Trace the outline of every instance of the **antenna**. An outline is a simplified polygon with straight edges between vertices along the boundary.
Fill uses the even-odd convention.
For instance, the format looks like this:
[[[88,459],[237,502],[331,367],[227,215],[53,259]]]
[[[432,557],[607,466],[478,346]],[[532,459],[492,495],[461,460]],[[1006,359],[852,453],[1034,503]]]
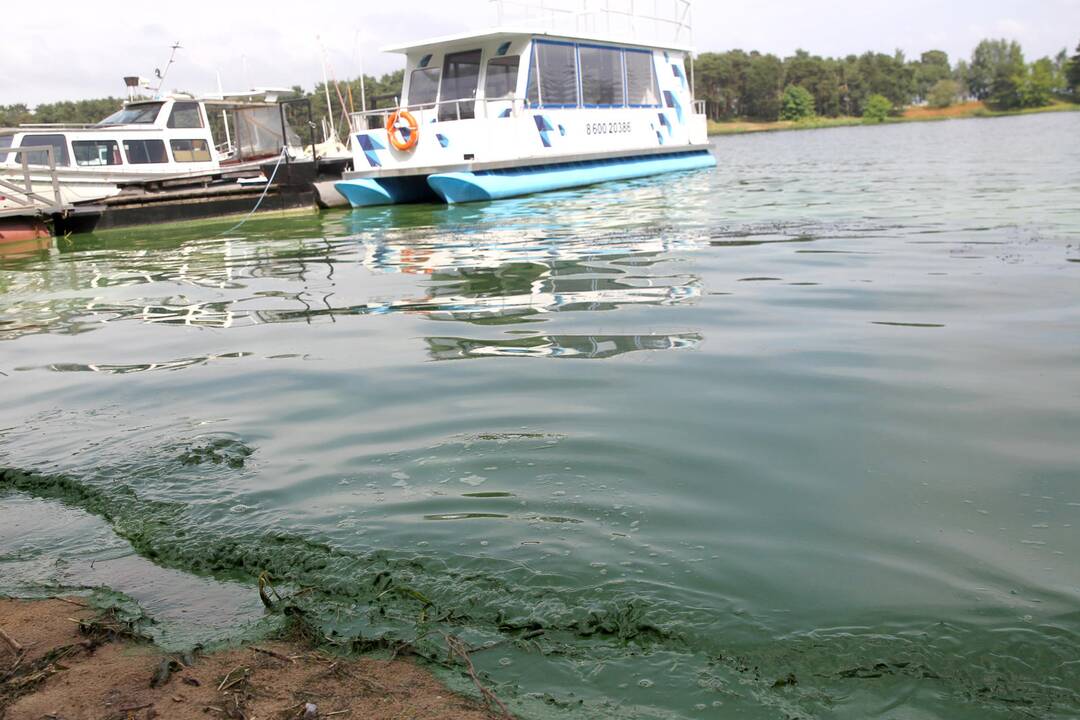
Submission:
[[[177,51],[183,48],[179,41],[176,41],[171,47],[171,52],[169,60],[163,72],[161,69],[155,69],[155,75],[159,81],[157,86],[154,90],[155,94],[159,94],[171,67],[174,64]]]

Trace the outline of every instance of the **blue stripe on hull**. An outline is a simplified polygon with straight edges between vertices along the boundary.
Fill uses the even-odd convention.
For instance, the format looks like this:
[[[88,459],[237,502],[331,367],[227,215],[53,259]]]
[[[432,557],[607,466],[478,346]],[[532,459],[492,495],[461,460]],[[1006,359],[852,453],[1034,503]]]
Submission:
[[[346,198],[353,208],[403,203],[430,201],[438,199],[427,184],[424,176],[404,176],[406,177],[363,178],[344,180],[334,184],[337,191]]]
[[[484,171],[442,173],[429,176],[426,180],[432,189],[448,203],[458,203],[493,200],[534,193],[588,185],[609,181],[636,178],[664,173],[710,168],[716,166],[716,160],[708,150],[645,156]]]

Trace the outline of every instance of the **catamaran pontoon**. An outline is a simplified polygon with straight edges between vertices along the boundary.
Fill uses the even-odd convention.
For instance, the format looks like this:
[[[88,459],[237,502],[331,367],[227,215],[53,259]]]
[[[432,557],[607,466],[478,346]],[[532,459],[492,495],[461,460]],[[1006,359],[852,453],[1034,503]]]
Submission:
[[[449,203],[488,200],[612,180],[712,167],[716,164],[708,145],[705,115],[693,96],[690,11],[689,0],[668,0],[670,14],[636,15],[631,1],[627,10],[611,9],[619,2],[583,2],[573,10],[543,5],[541,21],[510,28],[436,39],[386,50],[406,54],[406,70],[401,107],[352,115],[353,170],[335,185],[354,207],[441,199]],[[642,38],[642,23],[659,30],[653,38]],[[504,18],[504,2],[498,2],[500,26]],[[590,11],[589,4],[604,6]]]

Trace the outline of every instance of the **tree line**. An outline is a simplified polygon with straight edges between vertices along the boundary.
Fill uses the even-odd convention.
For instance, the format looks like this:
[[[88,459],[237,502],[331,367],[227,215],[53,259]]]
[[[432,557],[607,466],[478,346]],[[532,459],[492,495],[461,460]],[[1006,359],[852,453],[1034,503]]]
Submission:
[[[96,99],[42,103],[32,109],[26,104],[0,105],[0,128],[17,127],[22,124],[40,123],[89,124],[97,123],[120,108],[125,101],[120,98],[109,97]],[[364,93],[361,93],[361,78],[330,84],[330,95],[336,124],[340,125],[343,118],[342,108],[360,110],[364,99],[368,108],[383,107],[394,104],[401,93],[404,71],[400,70],[378,77],[364,75]],[[292,87],[292,97],[310,98],[312,104],[313,116],[319,118],[327,117],[327,103],[324,83],[319,83],[310,93],[299,86]]]
[[[871,52],[839,58],[822,57],[800,50],[788,58],[741,50],[700,54],[695,60],[696,96],[705,101],[707,114],[712,120],[749,119],[761,121],[804,118],[813,115],[832,117],[887,113],[897,113],[907,106],[924,102],[936,107],[947,107],[958,101],[971,98],[983,101],[994,109],[1009,110],[1050,105],[1055,97],[1080,99],[1080,45],[1071,59],[1064,49],[1055,57],[1026,62],[1020,44],[1006,40],[983,40],[968,59],[952,63],[947,53],[939,50],[926,51],[916,60],[908,60],[900,50],[891,55]]]
[[[1009,40],[983,40],[969,58],[952,63],[946,52],[936,50],[925,52],[916,60],[908,60],[900,50],[891,55],[871,52],[839,58],[822,57],[800,50],[788,58],[740,50],[701,53],[695,60],[696,96],[705,102],[707,115],[715,121],[742,118],[761,121],[797,120],[812,116],[863,116],[881,119],[916,102],[942,108],[968,98],[984,101],[994,109],[1008,110],[1049,105],[1055,97],[1080,101],[1080,44],[1071,58],[1066,51],[1028,63],[1019,44]],[[111,98],[45,103],[31,109],[25,104],[0,106],[0,127],[14,127],[24,123],[95,123],[121,107],[122,99]],[[294,86],[294,96],[310,98],[315,118],[324,118],[330,109],[339,128],[344,126],[345,109],[361,109],[361,82],[357,79],[330,84],[330,107],[322,82],[310,92]],[[392,106],[400,96],[404,74],[401,70],[378,77],[364,76],[365,101],[368,108]]]

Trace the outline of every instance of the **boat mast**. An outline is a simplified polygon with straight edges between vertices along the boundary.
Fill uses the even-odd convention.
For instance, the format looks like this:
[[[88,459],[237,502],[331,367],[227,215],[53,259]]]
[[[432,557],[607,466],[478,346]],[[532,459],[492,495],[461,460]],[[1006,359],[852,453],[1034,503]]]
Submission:
[[[156,95],[160,95],[161,87],[162,87],[170,69],[175,60],[176,51],[183,48],[178,40],[171,47],[171,52],[169,60],[165,67],[165,70],[155,69],[155,73],[159,81],[157,86],[154,91]]]

